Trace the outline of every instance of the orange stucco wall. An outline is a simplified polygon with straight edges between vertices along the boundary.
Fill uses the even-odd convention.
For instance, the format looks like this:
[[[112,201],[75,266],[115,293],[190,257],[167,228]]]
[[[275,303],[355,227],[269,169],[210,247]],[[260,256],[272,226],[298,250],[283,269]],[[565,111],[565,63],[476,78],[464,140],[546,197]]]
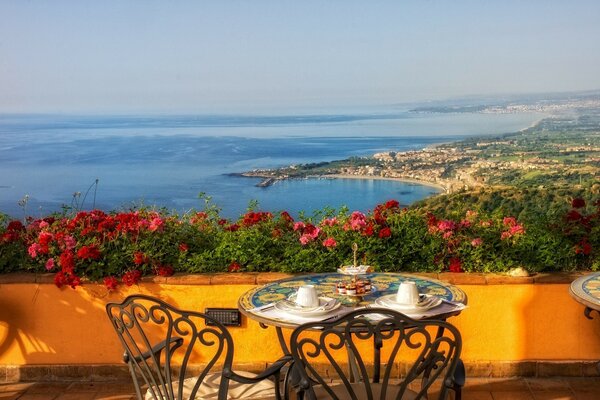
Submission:
[[[243,284],[221,285],[176,285],[147,283],[109,295],[101,285],[88,284],[75,290],[57,288],[51,284],[23,283],[0,284],[0,365],[49,364],[120,364],[122,351],[104,311],[106,302],[120,300],[129,294],[144,293],[159,297],[182,308],[202,310],[206,307],[236,307],[238,296],[255,286]],[[577,360],[600,360],[600,318],[588,321],[583,315],[583,306],[575,302],[568,294],[568,284],[512,284],[508,285],[458,285],[468,294],[469,306],[460,316],[450,319],[463,334],[464,348],[462,357],[464,361]],[[281,355],[274,329],[263,329],[255,322],[244,318],[242,328],[230,328],[236,344],[235,363],[252,363],[273,360]]]

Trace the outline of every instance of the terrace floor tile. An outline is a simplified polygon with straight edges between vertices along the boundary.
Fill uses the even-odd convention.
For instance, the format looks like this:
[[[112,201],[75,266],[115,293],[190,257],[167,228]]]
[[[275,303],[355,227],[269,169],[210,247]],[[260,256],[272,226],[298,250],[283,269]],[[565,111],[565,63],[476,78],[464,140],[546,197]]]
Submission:
[[[18,400],[55,400],[59,393],[25,393],[18,397]]]
[[[22,392],[1,392],[0,395],[0,400],[17,400],[22,394]]]
[[[571,388],[568,380],[559,378],[552,379],[536,378],[527,378],[527,382],[531,390],[535,392],[540,391],[550,391],[554,392],[565,391],[569,391]]]
[[[533,392],[534,399],[537,400],[575,400],[577,399],[574,393],[570,391],[544,391],[540,392]]]
[[[94,400],[96,397],[96,392],[73,392],[69,391],[69,392],[62,393],[58,395],[55,399],[56,400]]]
[[[600,399],[600,377],[591,378],[468,378],[461,397],[465,400],[583,400]],[[0,400],[135,400],[135,392],[131,382],[119,382],[44,382],[14,383],[0,384]]]
[[[491,397],[492,395],[493,400],[534,400],[532,393],[528,390],[518,390],[516,391],[501,391],[491,392]]]
[[[60,393],[65,391],[72,384],[68,382],[41,382],[43,383],[38,383],[29,387],[26,391],[27,394],[39,394],[56,393]]]
[[[496,379],[489,379],[488,384],[489,390],[493,392],[514,391],[528,391],[529,389],[528,383],[525,379],[521,378],[507,379],[498,378]]]

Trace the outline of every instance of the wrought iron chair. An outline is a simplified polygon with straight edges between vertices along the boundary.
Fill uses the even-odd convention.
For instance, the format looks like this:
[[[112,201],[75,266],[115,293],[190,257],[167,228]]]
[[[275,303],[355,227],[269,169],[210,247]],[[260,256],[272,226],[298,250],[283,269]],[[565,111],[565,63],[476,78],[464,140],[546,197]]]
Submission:
[[[223,325],[209,316],[198,312],[180,310],[161,300],[146,295],[133,295],[128,297],[121,303],[110,303],[105,307],[110,320],[125,350],[124,361],[128,364],[138,400],[236,399],[281,398],[279,387],[281,369],[291,360],[290,356],[283,357],[260,374],[236,374],[232,369],[234,346],[232,337]],[[218,367],[222,369],[218,372],[214,371]]]
[[[454,391],[456,400],[461,398],[461,388],[464,384],[464,367],[460,359],[462,343],[460,332],[452,325],[442,320],[414,320],[403,314],[387,309],[372,308],[353,311],[334,321],[306,323],[296,328],[291,336],[290,347],[296,372],[300,375],[296,390],[299,397],[303,396],[309,400],[322,399],[385,400],[425,399],[439,389],[438,399],[445,399],[449,389]],[[438,378],[441,385],[433,385]]]

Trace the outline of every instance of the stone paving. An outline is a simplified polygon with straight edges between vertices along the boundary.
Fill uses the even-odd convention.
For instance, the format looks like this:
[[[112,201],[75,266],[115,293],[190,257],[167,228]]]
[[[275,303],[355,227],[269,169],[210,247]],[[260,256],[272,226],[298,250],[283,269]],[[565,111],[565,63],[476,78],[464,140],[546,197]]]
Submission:
[[[463,400],[584,400],[600,399],[600,378],[472,378],[468,380],[463,392]],[[0,400],[126,400],[135,399],[134,391],[132,385],[126,382],[92,382],[88,383],[76,382],[32,382],[28,383],[20,383],[0,384]]]

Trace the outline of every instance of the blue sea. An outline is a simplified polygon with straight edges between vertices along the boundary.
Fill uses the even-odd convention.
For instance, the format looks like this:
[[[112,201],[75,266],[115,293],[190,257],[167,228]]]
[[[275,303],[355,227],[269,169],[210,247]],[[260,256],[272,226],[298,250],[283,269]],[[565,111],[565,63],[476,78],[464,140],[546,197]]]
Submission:
[[[346,206],[353,210],[367,211],[383,201],[395,199],[406,205],[437,193],[437,189],[423,185],[381,180],[325,179],[288,180],[263,188],[254,186],[261,180],[228,175],[250,170],[371,155],[376,152],[418,149],[438,143],[455,141],[470,136],[482,136],[512,132],[527,127],[544,116],[537,114],[423,114],[387,111],[379,113],[363,113],[275,116],[189,116],[81,116],[59,115],[0,115],[0,211],[19,219],[26,215],[41,216],[61,209],[63,205],[86,209],[120,210],[142,205],[163,207],[180,213],[203,208],[205,203],[197,197],[201,192],[211,197],[211,202],[222,209],[222,216],[234,218],[245,212],[250,204],[269,211],[286,210],[296,215],[301,212],[309,214],[324,207],[338,208]]]

